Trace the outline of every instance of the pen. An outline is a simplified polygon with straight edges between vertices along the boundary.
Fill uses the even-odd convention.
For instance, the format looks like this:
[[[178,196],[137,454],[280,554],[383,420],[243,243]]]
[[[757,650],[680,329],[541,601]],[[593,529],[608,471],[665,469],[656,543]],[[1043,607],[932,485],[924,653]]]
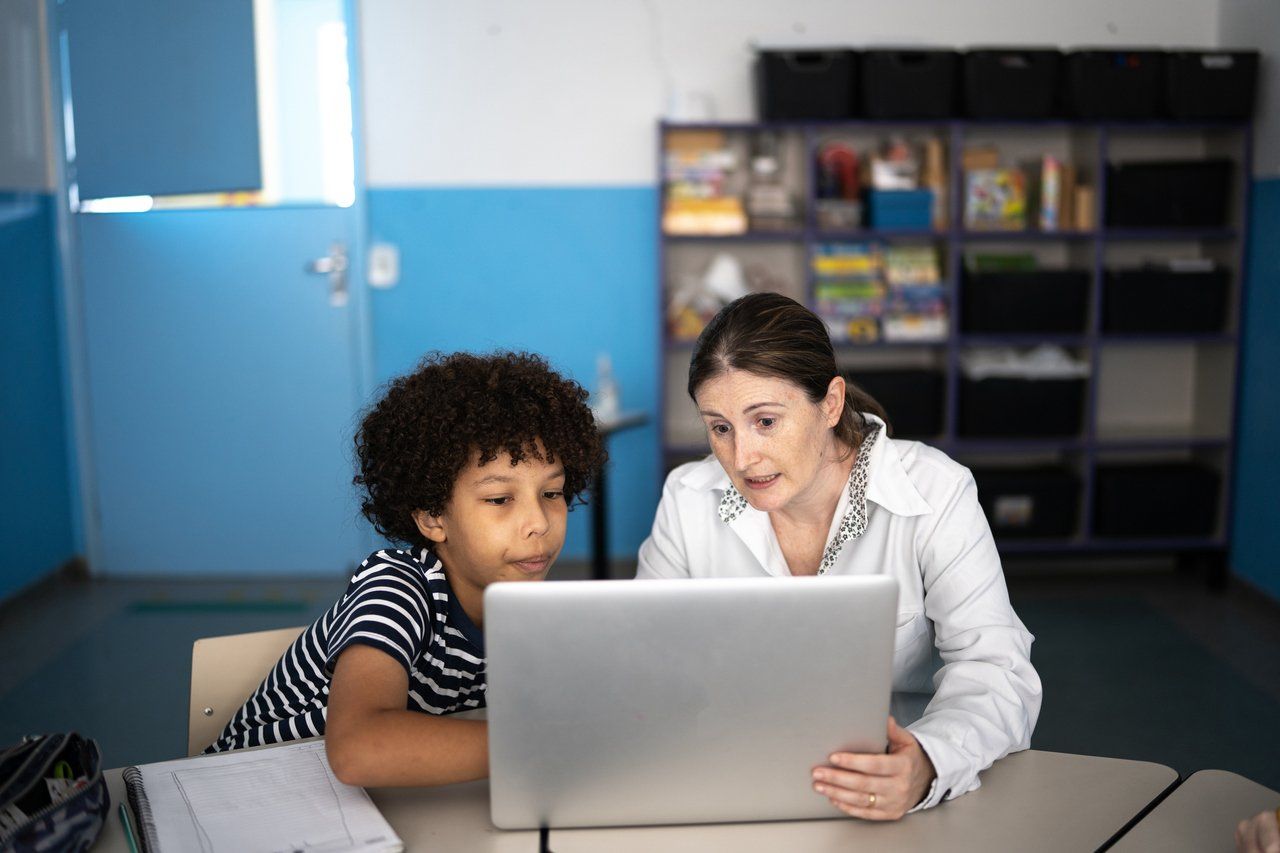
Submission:
[[[125,831],[126,838],[128,842],[130,853],[139,853],[139,848],[133,832],[126,805],[122,802],[119,806],[118,814]]]

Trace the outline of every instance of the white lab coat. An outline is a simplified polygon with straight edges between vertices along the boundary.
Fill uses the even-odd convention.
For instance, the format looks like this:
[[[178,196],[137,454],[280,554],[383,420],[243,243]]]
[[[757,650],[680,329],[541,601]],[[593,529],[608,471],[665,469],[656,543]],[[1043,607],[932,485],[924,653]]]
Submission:
[[[1027,748],[1040,708],[1043,688],[1028,656],[1033,639],[1011,607],[997,551],[970,472],[938,450],[916,442],[889,439],[881,433],[870,450],[867,489],[867,526],[864,535],[846,542],[828,574],[890,574],[900,587],[893,667],[892,713],[913,733],[933,763],[938,778],[918,808],[926,808],[979,787],[978,773],[1009,753]],[[732,481],[713,457],[675,468],[667,479],[651,534],[639,551],[638,578],[785,576],[790,574],[768,516],[749,506],[727,524],[718,515],[719,504]],[[829,543],[851,501],[846,488],[832,520]]]

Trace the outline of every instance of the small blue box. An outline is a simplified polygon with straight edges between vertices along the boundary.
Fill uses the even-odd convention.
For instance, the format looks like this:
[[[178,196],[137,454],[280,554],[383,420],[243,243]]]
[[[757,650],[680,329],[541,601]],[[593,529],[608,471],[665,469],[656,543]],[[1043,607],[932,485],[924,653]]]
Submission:
[[[932,213],[934,193],[930,190],[869,190],[867,194],[868,200],[869,226],[879,229],[909,229],[932,230]]]

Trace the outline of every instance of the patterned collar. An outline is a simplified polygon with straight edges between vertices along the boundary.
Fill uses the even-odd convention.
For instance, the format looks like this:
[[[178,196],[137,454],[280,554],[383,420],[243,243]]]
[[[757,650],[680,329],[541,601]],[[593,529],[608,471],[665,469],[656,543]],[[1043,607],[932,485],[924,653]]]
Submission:
[[[826,547],[818,573],[823,575],[834,564],[843,546],[848,540],[858,538],[865,532],[867,525],[867,500],[868,468],[872,449],[881,431],[881,425],[874,423],[866,430],[848,481],[847,492],[849,499],[846,511],[840,522],[837,533]],[[731,482],[727,487],[718,509],[721,520],[726,523],[734,522],[748,505],[746,499]]]

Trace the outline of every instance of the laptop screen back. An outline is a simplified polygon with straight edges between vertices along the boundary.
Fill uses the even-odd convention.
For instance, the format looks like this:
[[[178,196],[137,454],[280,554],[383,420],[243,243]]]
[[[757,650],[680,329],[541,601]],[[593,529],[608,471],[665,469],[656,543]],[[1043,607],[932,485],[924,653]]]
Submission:
[[[834,751],[881,752],[885,747],[898,583],[889,577],[825,577],[494,584],[485,593],[492,821],[501,828],[592,826],[792,819],[839,816],[825,799],[811,790],[811,770]]]

